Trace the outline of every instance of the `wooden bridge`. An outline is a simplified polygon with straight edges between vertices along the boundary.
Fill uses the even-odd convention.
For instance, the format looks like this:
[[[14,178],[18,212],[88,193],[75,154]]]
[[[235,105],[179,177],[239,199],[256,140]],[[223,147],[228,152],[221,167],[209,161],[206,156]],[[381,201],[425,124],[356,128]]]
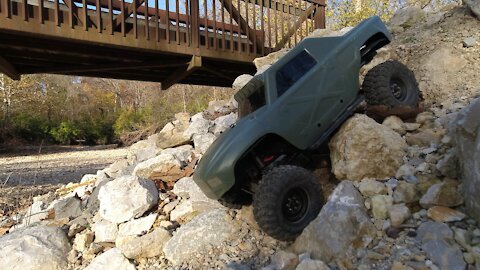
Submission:
[[[47,73],[162,82],[163,90],[176,83],[219,86],[230,86],[237,75],[256,72],[251,60],[285,47],[293,46],[316,28],[325,28],[325,0],[0,0],[0,71],[15,79],[19,79],[21,74]]]

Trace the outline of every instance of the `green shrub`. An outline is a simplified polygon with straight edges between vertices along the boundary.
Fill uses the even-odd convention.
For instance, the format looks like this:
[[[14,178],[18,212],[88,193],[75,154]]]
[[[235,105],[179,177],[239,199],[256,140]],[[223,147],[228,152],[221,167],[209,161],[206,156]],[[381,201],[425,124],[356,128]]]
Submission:
[[[68,121],[62,121],[57,127],[53,128],[50,132],[50,134],[54,140],[58,142],[63,144],[70,143],[74,140],[78,138],[79,132],[79,130],[72,122]]]
[[[121,111],[115,122],[113,126],[115,134],[119,136],[124,133],[134,131],[140,129],[145,126],[149,123],[149,118],[152,114],[151,110],[146,108],[136,110],[129,108]]]
[[[48,120],[42,118],[38,118],[25,113],[20,114],[16,115],[12,118],[12,122],[14,133],[18,136],[24,139],[29,141],[33,141],[46,138],[48,135],[50,127]]]

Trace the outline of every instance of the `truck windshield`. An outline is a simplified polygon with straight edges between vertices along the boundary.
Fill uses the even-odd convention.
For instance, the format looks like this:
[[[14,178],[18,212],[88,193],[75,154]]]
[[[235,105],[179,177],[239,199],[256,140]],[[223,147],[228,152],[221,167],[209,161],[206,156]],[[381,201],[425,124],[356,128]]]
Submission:
[[[262,81],[254,78],[248,82],[240,91],[235,94],[235,99],[238,103],[238,109],[239,117],[241,118],[253,112],[262,107],[266,104],[265,94],[265,90],[264,85]]]

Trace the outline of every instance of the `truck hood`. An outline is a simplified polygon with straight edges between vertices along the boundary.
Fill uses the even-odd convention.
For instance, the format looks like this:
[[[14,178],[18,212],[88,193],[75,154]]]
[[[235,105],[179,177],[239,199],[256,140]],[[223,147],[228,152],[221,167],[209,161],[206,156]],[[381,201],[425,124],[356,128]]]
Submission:
[[[212,199],[218,199],[234,185],[235,181],[235,164],[242,156],[261,136],[261,134],[265,134],[265,127],[261,126],[255,116],[265,108],[261,108],[255,112],[239,120],[233,127],[222,134],[211,145],[201,159],[194,172],[193,178],[196,183],[207,196]]]

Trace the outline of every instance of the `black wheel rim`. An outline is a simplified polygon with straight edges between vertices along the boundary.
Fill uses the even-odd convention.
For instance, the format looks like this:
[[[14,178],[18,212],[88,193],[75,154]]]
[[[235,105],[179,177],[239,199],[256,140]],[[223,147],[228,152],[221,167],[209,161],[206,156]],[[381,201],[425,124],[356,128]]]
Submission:
[[[390,88],[393,95],[397,100],[401,101],[405,101],[407,97],[408,93],[407,88],[404,82],[401,80],[395,78],[390,80]]]
[[[282,202],[282,212],[285,219],[291,222],[297,222],[303,219],[307,211],[308,205],[308,196],[306,192],[302,189],[297,187],[292,189],[287,192]]]

